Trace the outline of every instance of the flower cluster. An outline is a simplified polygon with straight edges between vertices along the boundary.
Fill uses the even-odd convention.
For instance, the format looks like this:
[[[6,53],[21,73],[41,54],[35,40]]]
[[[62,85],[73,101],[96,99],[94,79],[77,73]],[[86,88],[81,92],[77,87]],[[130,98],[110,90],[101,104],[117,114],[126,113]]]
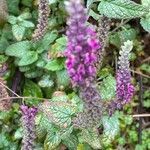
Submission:
[[[28,106],[22,105],[21,108],[22,116],[21,121],[22,119],[23,133],[24,131],[22,145],[22,150],[32,150],[34,147],[34,141],[36,136],[35,135],[35,116],[37,112],[37,108],[31,107],[30,109]]]
[[[50,11],[49,7],[48,0],[39,0],[39,6],[38,10],[39,12],[39,16],[38,21],[37,28],[34,32],[32,36],[33,37],[33,41],[37,41],[41,39],[44,35],[48,27],[48,18]]]
[[[67,57],[66,64],[67,69],[70,77],[74,86],[78,86],[80,87],[84,86],[94,80],[94,79],[96,75],[96,69],[95,65],[98,60],[98,59],[97,55],[100,48],[100,45],[95,33],[93,29],[89,27],[87,27],[86,22],[87,21],[86,12],[84,8],[80,3],[80,0],[71,0],[70,2],[66,2],[66,8],[70,16],[70,17],[67,23],[69,27],[68,28],[66,35],[67,33],[68,40],[66,53],[65,53]]]
[[[105,49],[108,42],[108,36],[110,28],[111,21],[110,20],[110,19],[105,16],[103,16],[99,19],[98,23],[97,32],[99,33],[97,33],[99,40],[101,44],[101,50],[99,54],[99,60],[97,65],[97,69],[98,71],[101,67],[103,59],[105,55]]]
[[[131,83],[131,75],[129,65],[129,54],[133,47],[133,43],[130,41],[128,41],[124,43],[124,46],[120,47],[123,49],[120,52],[119,63],[118,61],[119,68],[118,68],[116,80],[117,80],[117,100],[120,101],[121,104],[125,104],[129,102],[131,99],[133,95],[134,91],[134,87]]]

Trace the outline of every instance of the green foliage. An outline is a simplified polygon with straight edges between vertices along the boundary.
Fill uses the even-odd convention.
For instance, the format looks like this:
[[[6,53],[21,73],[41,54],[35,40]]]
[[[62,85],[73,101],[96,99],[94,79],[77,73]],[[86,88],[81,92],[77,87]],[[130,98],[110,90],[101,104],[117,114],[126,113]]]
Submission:
[[[40,41],[33,43],[31,39],[38,19],[37,4],[37,0],[7,0],[9,16],[4,26],[0,28],[0,76],[4,65],[8,66],[3,78],[7,78],[9,88],[13,90],[15,89],[21,97],[27,97],[22,99],[12,99],[12,108],[8,111],[0,111],[0,149],[9,150],[14,150],[21,149],[21,142],[23,134],[20,117],[20,105],[24,103],[30,106],[34,106],[38,107],[38,113],[36,117],[36,133],[37,137],[35,150],[60,150],[65,145],[66,149],[73,150],[85,150],[104,149],[108,150],[117,149],[129,149],[142,150],[150,149],[149,130],[143,127],[142,136],[142,144],[138,145],[138,135],[137,131],[138,125],[138,120],[132,118],[131,114],[135,114],[138,106],[138,96],[135,92],[134,100],[121,111],[116,113],[111,117],[103,115],[97,128],[85,129],[81,130],[74,128],[72,121],[78,112],[83,112],[84,106],[82,99],[79,96],[79,91],[72,86],[65,65],[65,58],[64,53],[67,43],[67,38],[65,34],[66,30],[66,20],[68,15],[65,9],[64,0],[49,0],[49,6],[51,10],[49,21],[48,29],[44,37]],[[148,36],[143,30],[150,31],[150,0],[143,0],[138,4],[130,0],[87,0],[86,5],[89,19],[87,25],[97,25],[101,15],[105,15],[109,18],[113,18],[111,25],[111,30],[108,39],[109,39],[106,50],[107,54],[104,60],[102,67],[98,72],[98,85],[102,100],[106,103],[110,102],[115,96],[116,87],[115,74],[115,57],[117,60],[118,50],[124,41],[133,40],[133,50],[130,59],[132,62],[132,69],[147,76],[149,75],[150,69],[147,59],[149,46],[147,40],[149,41]],[[148,87],[149,83],[147,78],[143,77],[143,112],[146,112],[150,107],[149,102],[150,96]],[[21,81],[17,84],[18,78],[16,72],[21,72]],[[133,82],[136,85],[136,75],[134,74]],[[142,29],[137,23],[139,17]],[[131,20],[128,24],[123,22]],[[147,60],[142,62],[142,59]],[[136,86],[137,90],[140,88]],[[143,119],[144,122],[148,120]]]
[[[56,71],[60,70],[64,68],[64,65],[62,60],[57,60],[55,59],[50,61],[46,64],[45,69],[46,69],[50,71]]]
[[[18,42],[11,45],[7,47],[6,51],[6,55],[11,56],[17,57],[20,58],[24,56],[25,54],[26,56],[27,51],[29,51],[31,47],[31,43],[28,41],[20,41],[22,42]]]
[[[140,17],[146,14],[147,12],[148,14],[148,10],[144,7],[141,5],[135,3],[135,2],[128,0],[102,0],[98,7],[98,9],[102,15],[103,14],[107,16],[107,17],[114,18],[122,19],[133,18]]]
[[[100,87],[100,92],[103,100],[105,100],[105,101],[113,99],[115,96],[116,87],[116,83],[115,78],[111,75],[110,75],[106,77],[103,81]]]
[[[84,143],[84,142],[89,144],[93,149],[101,149],[101,145],[100,138],[98,135],[97,131],[93,130],[88,130],[87,129],[83,130],[80,134],[80,135],[79,139],[80,143]]]
[[[35,83],[30,80],[26,80],[24,85],[23,92],[23,96],[28,97],[33,97],[42,98],[43,97],[42,92],[39,86]],[[31,105],[38,105],[38,104],[41,100],[35,98],[31,98],[29,99],[25,99],[25,102]]]
[[[107,140],[111,140],[110,139],[115,137],[119,131],[119,122],[117,114],[114,114],[114,115],[110,117],[108,116],[103,116],[102,120],[104,129],[104,136]]]

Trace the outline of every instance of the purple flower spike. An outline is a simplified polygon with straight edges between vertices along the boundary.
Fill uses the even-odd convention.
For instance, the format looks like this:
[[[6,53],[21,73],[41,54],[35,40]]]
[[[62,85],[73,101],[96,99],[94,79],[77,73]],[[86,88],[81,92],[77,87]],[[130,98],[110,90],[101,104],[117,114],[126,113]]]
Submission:
[[[37,112],[37,108],[33,107],[29,108],[28,106],[22,105],[21,108],[22,118],[21,118],[23,129],[24,134],[23,135],[22,146],[21,150],[30,150],[34,149],[34,141],[36,137],[35,134],[35,116]]]
[[[70,17],[67,22],[68,26],[68,29],[66,33],[68,38],[68,42],[66,51],[65,53],[67,58],[66,63],[66,67],[68,71],[70,77],[74,86],[76,86],[80,87],[85,86],[87,82],[93,82],[96,76],[96,69],[95,64],[97,63],[98,59],[98,55],[100,47],[99,40],[97,39],[95,31],[91,28],[86,25],[87,19],[86,12],[83,6],[81,5],[80,0],[70,0],[70,2],[66,2],[66,8],[70,16]]]
[[[117,78],[116,76],[117,84],[117,100],[121,102],[121,104],[125,104],[129,102],[131,99],[134,93],[134,87],[131,83],[131,75],[129,65],[129,54],[132,49],[133,46],[131,45],[134,44],[130,41],[128,41],[124,43],[124,46],[122,46],[122,50],[120,52],[119,63],[118,61],[119,68],[117,72]]]

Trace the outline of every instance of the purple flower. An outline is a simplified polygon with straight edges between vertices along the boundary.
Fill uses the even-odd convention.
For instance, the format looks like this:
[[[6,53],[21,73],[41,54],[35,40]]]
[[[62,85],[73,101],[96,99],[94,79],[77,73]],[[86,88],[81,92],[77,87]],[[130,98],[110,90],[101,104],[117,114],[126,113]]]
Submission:
[[[67,22],[68,26],[68,29],[66,33],[68,39],[67,48],[65,53],[67,58],[66,63],[66,67],[68,71],[69,75],[74,86],[84,86],[88,83],[86,82],[91,82],[95,79],[96,75],[96,69],[95,65],[98,60],[98,55],[97,55],[100,48],[100,45],[95,32],[94,30],[86,25],[87,18],[85,8],[80,4],[80,0],[71,0],[70,2],[66,2],[66,8],[70,16],[70,17]]]
[[[35,134],[35,116],[37,112],[37,108],[33,107],[29,108],[28,106],[22,105],[21,108],[22,118],[21,118],[23,129],[24,135],[23,133],[22,148],[20,149],[25,150],[32,150],[34,147],[34,141],[36,137]]]
[[[131,83],[131,75],[129,65],[129,54],[132,49],[132,42],[130,41],[128,41],[124,43],[124,46],[122,46],[122,51],[121,49],[120,54],[121,56],[119,57],[118,66],[119,64],[119,69],[118,69],[116,78],[117,82],[117,100],[120,101],[121,104],[125,104],[129,102],[131,99],[134,93],[134,87]]]

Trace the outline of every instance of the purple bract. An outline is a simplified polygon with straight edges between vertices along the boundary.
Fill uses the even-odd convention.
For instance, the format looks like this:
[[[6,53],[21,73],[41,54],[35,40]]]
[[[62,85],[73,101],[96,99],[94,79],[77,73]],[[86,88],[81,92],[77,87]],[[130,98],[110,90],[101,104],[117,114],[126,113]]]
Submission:
[[[95,78],[96,74],[96,69],[95,65],[98,60],[98,55],[97,55],[100,48],[100,45],[95,32],[94,30],[86,25],[87,18],[85,8],[80,4],[80,0],[71,0],[70,2],[66,2],[66,8],[70,16],[70,17],[67,22],[68,26],[67,35],[68,40],[66,53],[65,53],[67,58],[66,63],[66,65],[69,75],[74,86],[83,86],[86,84],[88,84]]]
[[[29,108],[28,106],[22,105],[21,107],[22,119],[21,117],[23,129],[24,135],[23,133],[22,148],[20,149],[25,150],[32,150],[34,147],[34,141],[36,137],[35,134],[35,116],[37,112],[37,108],[33,107]]]

